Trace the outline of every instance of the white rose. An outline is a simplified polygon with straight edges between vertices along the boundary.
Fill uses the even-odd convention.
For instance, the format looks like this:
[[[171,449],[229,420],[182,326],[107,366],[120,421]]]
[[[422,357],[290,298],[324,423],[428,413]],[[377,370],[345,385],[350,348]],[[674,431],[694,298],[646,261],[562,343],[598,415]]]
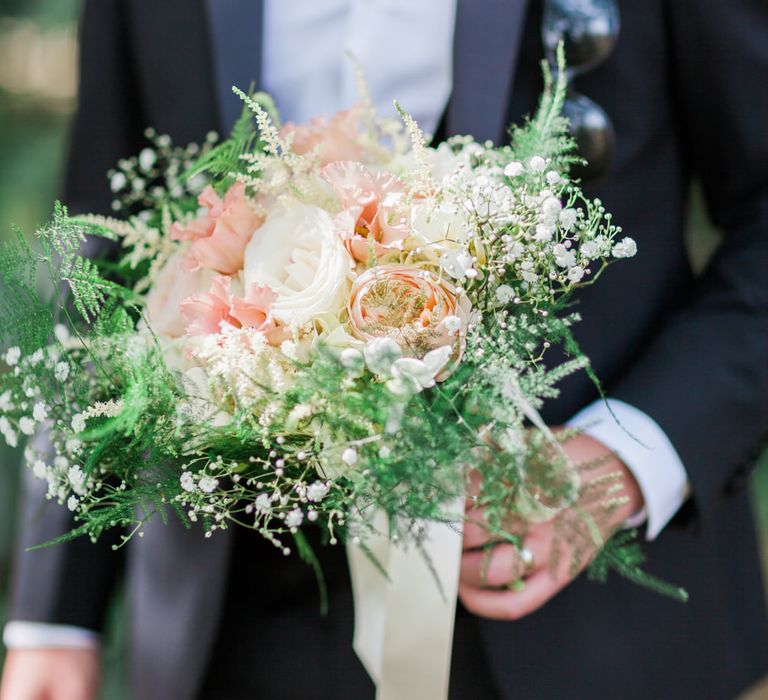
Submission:
[[[272,307],[273,318],[287,325],[298,326],[322,314],[341,311],[345,306],[349,288],[349,277],[353,262],[336,232],[330,215],[323,209],[294,201],[287,205],[280,206],[269,215],[266,221],[254,234],[245,251],[243,282],[246,289],[253,284],[269,285],[278,295]]]

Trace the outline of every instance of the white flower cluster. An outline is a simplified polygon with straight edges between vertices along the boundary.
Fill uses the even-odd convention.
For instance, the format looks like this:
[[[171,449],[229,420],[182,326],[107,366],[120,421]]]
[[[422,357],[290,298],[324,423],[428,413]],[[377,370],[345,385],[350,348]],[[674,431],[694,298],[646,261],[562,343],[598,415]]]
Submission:
[[[638,249],[631,237],[614,242],[621,230],[612,224],[601,203],[582,200],[565,175],[552,168],[546,159],[536,155],[525,162],[514,160],[503,164],[503,152],[488,151],[479,155],[476,143],[472,154],[481,161],[473,168],[460,166],[447,178],[448,190],[453,198],[462,200],[466,217],[475,233],[466,237],[465,250],[460,253],[465,261],[464,276],[473,276],[469,261],[485,270],[496,300],[501,306],[516,301],[551,301],[555,294],[566,292],[587,281],[593,272],[595,263],[602,267],[607,259],[632,257]],[[481,305],[480,300],[474,299],[475,305]]]
[[[390,338],[383,337],[371,340],[365,346],[362,354],[353,349],[347,349],[341,357],[342,364],[358,373],[362,365],[361,358],[373,374],[389,378],[386,385],[394,395],[408,396],[435,386],[436,378],[445,367],[454,353],[452,346],[443,346],[429,352],[421,359],[404,357],[402,347]]]
[[[196,397],[232,416],[237,412],[249,412],[268,424],[270,420],[270,405],[278,395],[290,386],[295,370],[293,358],[297,350],[289,341],[278,348],[267,343],[264,335],[253,330],[228,328],[217,336],[201,336],[190,343],[191,356],[198,362],[204,373],[187,372],[185,376],[193,381]],[[215,396],[211,391],[210,386],[216,386]],[[221,420],[226,420],[223,414]]]

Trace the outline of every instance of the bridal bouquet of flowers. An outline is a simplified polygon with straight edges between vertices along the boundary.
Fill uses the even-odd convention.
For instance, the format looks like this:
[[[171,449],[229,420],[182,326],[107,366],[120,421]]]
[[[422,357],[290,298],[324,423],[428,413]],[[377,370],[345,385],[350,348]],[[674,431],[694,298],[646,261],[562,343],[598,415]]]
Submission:
[[[105,529],[122,527],[130,538],[155,514],[201,524],[206,536],[237,524],[252,528],[289,554],[293,548],[314,565],[318,564],[301,531],[308,522],[323,529],[329,544],[351,543],[385,576],[390,572],[370,542],[382,535],[430,562],[429,523],[460,527],[470,476],[489,530],[514,543],[504,526],[511,514],[523,521],[548,520],[567,510],[579,493],[583,466],[570,463],[560,445],[569,435],[551,433],[537,412],[565,375],[590,368],[569,330],[578,317],[567,306],[574,289],[595,282],[609,263],[636,254],[636,244],[615,226],[599,201],[587,200],[568,170],[577,159],[560,111],[566,86],[549,76],[537,116],[511,132],[511,146],[499,147],[456,136],[433,148],[406,112],[398,122],[378,119],[362,89],[360,104],[327,120],[281,125],[268,96],[239,93],[247,108],[228,139],[178,149],[164,136],[148,132],[152,145],[109,174],[116,209],[126,217],[70,216],[61,204],[31,247],[20,231],[1,253],[2,333],[10,347],[2,357],[9,370],[0,374],[0,430],[9,444],[44,428],[46,443],[27,446],[26,461],[35,476],[48,482],[48,495],[73,511],[78,525],[71,535],[99,536]],[[624,546],[606,549],[601,573],[612,563],[632,573],[636,554]],[[602,483],[592,518],[617,504],[618,481]],[[547,367],[548,348],[565,347],[569,360]],[[96,256],[81,252],[87,238],[104,240]],[[38,290],[44,274],[54,292],[53,302]]]

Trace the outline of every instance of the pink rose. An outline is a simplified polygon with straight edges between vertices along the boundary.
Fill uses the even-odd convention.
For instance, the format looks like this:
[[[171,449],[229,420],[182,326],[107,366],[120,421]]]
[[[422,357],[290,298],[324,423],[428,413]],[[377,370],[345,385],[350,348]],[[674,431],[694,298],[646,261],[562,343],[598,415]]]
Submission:
[[[146,298],[146,313],[150,327],[155,333],[172,338],[182,337],[185,331],[185,325],[180,313],[180,305],[188,297],[205,289],[209,286],[214,273],[208,270],[200,269],[191,272],[184,269],[182,263],[183,256],[180,251],[171,256],[156,278]]]
[[[463,352],[470,309],[469,301],[465,295],[459,295],[451,283],[426,270],[396,265],[382,265],[368,270],[356,280],[351,290],[348,305],[349,322],[352,335],[365,342],[382,337],[389,337],[400,345],[406,356],[421,358],[429,352],[443,346],[453,346],[452,366],[442,372],[439,379],[445,379],[459,361]]]
[[[224,324],[237,328],[251,328],[270,335],[275,329],[275,324],[271,316],[271,308],[277,296],[269,287],[255,284],[250,285],[245,296],[241,298],[233,295],[231,287],[231,277],[216,276],[209,291],[191,296],[181,304],[181,315],[186,325],[187,335],[211,335],[220,333]]]
[[[186,269],[195,270],[202,267],[214,270],[222,274],[233,274],[242,269],[244,250],[252,235],[262,222],[261,218],[254,213],[245,195],[245,185],[239,182],[229,188],[223,201],[209,185],[199,196],[199,204],[208,209],[207,213],[187,224],[174,223],[171,233],[173,240],[189,240],[193,241],[188,255],[184,262]]]
[[[371,171],[361,163],[348,161],[339,161],[326,166],[322,171],[323,176],[332,186],[342,208],[335,220],[337,230],[352,256],[358,261],[365,262],[372,256],[378,258],[402,248],[402,241],[410,235],[407,216],[400,208],[406,192],[405,184],[392,174]]]
[[[298,125],[292,122],[285,123],[281,131],[281,136],[293,135],[292,150],[299,155],[303,155],[317,148],[322,164],[326,164],[339,160],[358,160],[362,158],[364,153],[362,148],[356,141],[360,131],[360,107],[354,107],[348,110],[339,112],[329,120],[322,117],[315,117],[309,123]]]

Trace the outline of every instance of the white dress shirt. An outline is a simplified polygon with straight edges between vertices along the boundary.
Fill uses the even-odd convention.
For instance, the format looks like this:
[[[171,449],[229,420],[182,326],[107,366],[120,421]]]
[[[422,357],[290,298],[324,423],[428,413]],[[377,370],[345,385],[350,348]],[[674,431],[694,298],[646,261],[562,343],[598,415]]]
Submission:
[[[272,94],[284,121],[304,122],[317,115],[327,117],[354,104],[357,97],[355,74],[346,52],[351,52],[362,66],[373,102],[382,116],[394,116],[393,99],[416,118],[425,132],[433,132],[448,102],[452,86],[452,46],[456,4],[450,0],[264,0],[263,88]],[[633,473],[642,491],[646,506],[632,524],[638,525],[648,519],[647,539],[654,539],[683,503],[689,490],[685,468],[664,431],[646,414],[620,401],[610,401],[616,420],[604,402],[598,401],[581,411],[568,423],[603,443],[607,449],[616,453]],[[14,621],[5,626],[4,641],[9,648],[54,647],[88,648],[97,645],[99,637],[91,631],[69,626]]]

